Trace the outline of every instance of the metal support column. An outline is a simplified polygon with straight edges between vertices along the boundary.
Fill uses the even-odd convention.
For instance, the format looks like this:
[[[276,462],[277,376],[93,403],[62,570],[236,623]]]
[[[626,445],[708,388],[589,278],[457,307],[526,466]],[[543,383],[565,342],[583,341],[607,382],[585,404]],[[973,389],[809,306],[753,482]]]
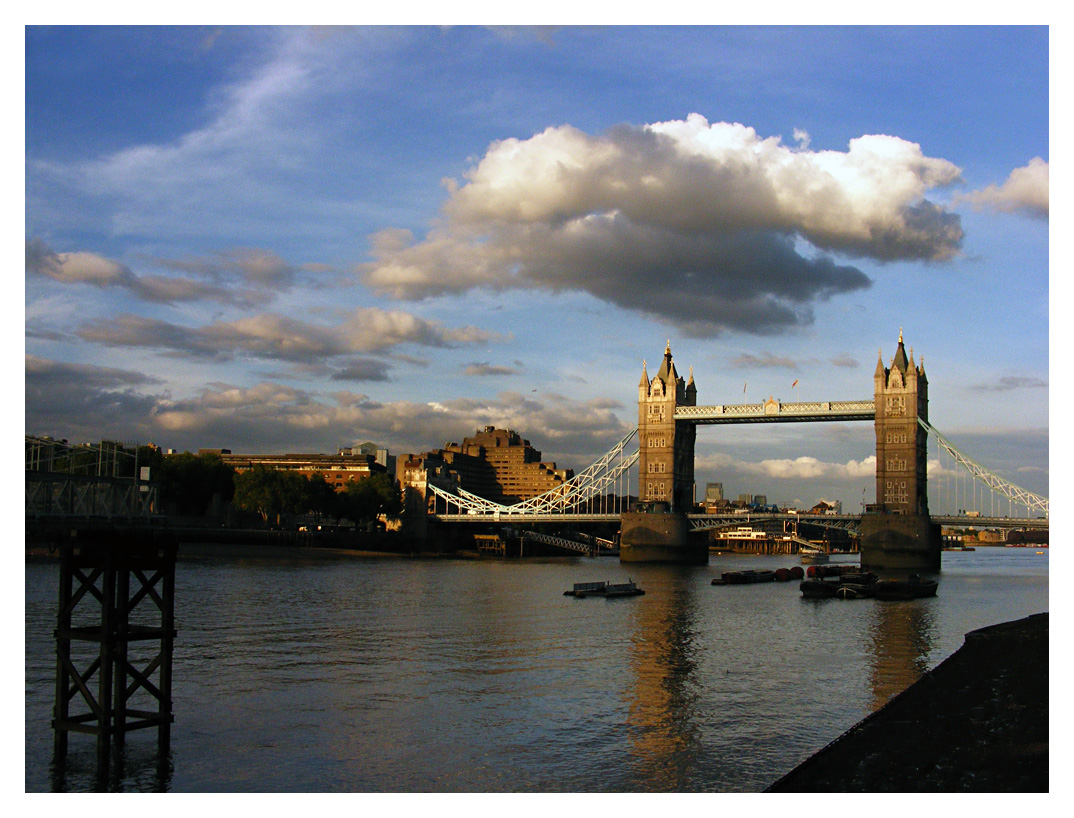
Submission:
[[[122,748],[128,731],[156,726],[159,750],[167,750],[172,714],[171,671],[173,642],[175,637],[173,600],[176,542],[151,532],[105,530],[73,532],[71,538],[61,544],[59,603],[56,632],[57,676],[53,726],[56,764],[62,767],[68,748],[68,733],[79,732],[97,737],[97,773],[102,776],[108,773],[111,744]]]

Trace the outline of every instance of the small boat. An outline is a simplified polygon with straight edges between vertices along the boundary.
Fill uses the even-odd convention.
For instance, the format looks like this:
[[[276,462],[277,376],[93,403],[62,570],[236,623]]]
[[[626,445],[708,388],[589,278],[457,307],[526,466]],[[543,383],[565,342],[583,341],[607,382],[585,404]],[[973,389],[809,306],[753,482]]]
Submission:
[[[836,590],[836,597],[842,600],[872,598],[875,594],[875,584],[866,584],[848,583],[840,582]]]
[[[834,581],[828,581],[821,579],[806,579],[801,582],[799,587],[803,597],[807,598],[822,599],[829,599],[835,597],[840,586],[838,582]]]
[[[802,563],[811,564],[824,564],[828,563],[830,558],[828,554],[818,550],[799,549],[799,557]]]
[[[632,580],[625,583],[614,584],[602,581],[598,582],[575,583],[571,590],[565,591],[563,595],[584,598],[589,596],[616,597],[644,595],[645,591],[638,588]]]
[[[884,600],[901,600],[931,597],[936,595],[938,584],[937,580],[923,579],[917,575],[912,575],[906,580],[880,580],[874,584],[874,594],[876,598]]]
[[[812,578],[838,577],[846,574],[861,573],[861,569],[859,565],[844,564],[842,565],[811,565],[806,569],[805,573],[807,577]]]
[[[575,583],[570,591],[564,591],[564,595],[580,598],[590,595],[603,595],[607,586],[607,582],[602,581],[598,582]]]
[[[724,582],[720,584],[750,584],[762,582],[771,582],[775,580],[775,571],[771,570],[765,570],[750,569],[746,570],[724,572],[721,577]]]
[[[634,582],[630,581],[626,583],[614,584],[608,584],[605,589],[604,596],[609,597],[616,597],[644,595],[645,591],[638,588]]]

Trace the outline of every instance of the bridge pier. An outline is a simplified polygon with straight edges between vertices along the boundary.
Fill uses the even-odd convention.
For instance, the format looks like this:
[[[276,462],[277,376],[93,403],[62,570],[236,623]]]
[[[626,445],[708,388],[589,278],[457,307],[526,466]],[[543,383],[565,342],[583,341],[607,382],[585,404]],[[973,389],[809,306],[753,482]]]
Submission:
[[[939,524],[933,523],[928,514],[909,514],[880,512],[863,514],[861,521],[861,544],[860,548],[862,569],[883,576],[905,576],[910,573],[939,573],[941,566],[942,538]]]
[[[623,513],[620,532],[620,563],[708,564],[708,545],[706,537],[691,532],[687,514],[664,510],[638,510]]]

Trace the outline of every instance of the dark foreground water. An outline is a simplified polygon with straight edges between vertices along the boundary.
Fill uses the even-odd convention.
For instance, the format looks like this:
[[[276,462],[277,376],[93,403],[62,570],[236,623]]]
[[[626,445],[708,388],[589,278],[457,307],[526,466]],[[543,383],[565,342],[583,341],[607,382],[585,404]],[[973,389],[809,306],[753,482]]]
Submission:
[[[135,732],[105,787],[113,790],[431,792],[734,792],[761,790],[956,651],[968,630],[1048,610],[1048,551],[987,548],[945,554],[938,597],[907,602],[804,600],[795,583],[712,587],[711,578],[730,568],[792,566],[792,557],[713,556],[708,567],[621,566],[616,558],[506,561],[364,559],[180,560],[176,570],[175,721],[168,755],[157,757],[155,731]],[[97,789],[94,738],[72,733],[66,773],[60,777],[53,768],[50,720],[54,693],[57,566],[26,564],[26,791]],[[629,577],[647,591],[641,598],[575,600],[562,594],[573,582]]]

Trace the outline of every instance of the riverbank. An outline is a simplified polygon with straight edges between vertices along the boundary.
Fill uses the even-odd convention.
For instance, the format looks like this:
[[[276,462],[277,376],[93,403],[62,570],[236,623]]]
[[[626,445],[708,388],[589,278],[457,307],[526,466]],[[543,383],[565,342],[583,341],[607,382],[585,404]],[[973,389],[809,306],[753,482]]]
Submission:
[[[920,680],[769,787],[766,792],[1048,792],[1049,749],[1048,730],[1048,613],[968,632],[962,647]]]

